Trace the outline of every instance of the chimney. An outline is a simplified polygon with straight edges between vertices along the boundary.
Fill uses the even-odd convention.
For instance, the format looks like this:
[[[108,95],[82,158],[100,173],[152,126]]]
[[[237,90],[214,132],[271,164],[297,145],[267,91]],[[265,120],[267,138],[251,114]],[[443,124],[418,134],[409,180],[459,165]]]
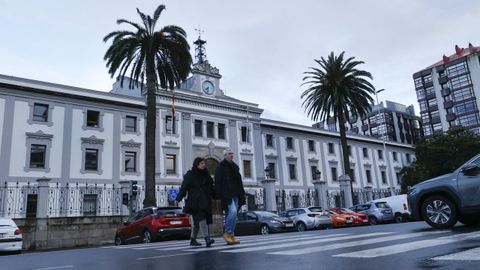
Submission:
[[[450,58],[445,55],[443,55],[443,61],[444,63],[448,63],[450,60]]]
[[[476,46],[475,48],[470,42],[469,44],[469,49],[470,53],[475,53],[477,50]]]
[[[460,56],[463,52],[463,48],[461,48],[457,45],[455,45],[455,50],[456,54]]]

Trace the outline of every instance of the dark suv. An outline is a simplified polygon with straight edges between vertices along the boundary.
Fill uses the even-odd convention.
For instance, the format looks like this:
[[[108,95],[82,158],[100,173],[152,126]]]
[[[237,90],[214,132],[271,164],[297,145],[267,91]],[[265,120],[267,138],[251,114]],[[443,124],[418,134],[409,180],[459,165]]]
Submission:
[[[408,194],[408,201],[411,211],[413,220],[424,220],[431,226],[435,228],[448,228],[452,227],[459,221],[467,225],[472,225],[477,224],[480,220],[480,154],[465,163],[452,173],[440,176],[420,183],[409,189]]]
[[[176,235],[187,236],[190,234],[191,226],[188,216],[182,212],[182,208],[178,207],[150,207],[138,211],[131,215],[128,220],[124,222],[123,226],[117,229],[115,237],[115,244],[117,245],[135,242],[149,243],[170,236]]]

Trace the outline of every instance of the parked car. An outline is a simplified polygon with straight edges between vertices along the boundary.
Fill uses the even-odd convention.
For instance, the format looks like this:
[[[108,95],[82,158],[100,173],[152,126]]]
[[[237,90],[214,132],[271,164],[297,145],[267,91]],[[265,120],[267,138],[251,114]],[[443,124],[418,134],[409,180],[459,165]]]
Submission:
[[[382,201],[374,202],[372,201],[365,204],[361,204],[350,207],[349,209],[358,212],[364,213],[368,215],[370,224],[375,225],[381,223],[390,222],[395,220],[392,208],[386,202]]]
[[[0,252],[21,252],[23,242],[22,233],[13,220],[9,218],[0,218]]]
[[[397,223],[408,221],[407,220],[410,215],[410,211],[409,213],[408,206],[407,195],[405,194],[400,194],[402,195],[398,195],[381,198],[382,199],[373,200],[373,202],[377,202],[381,201],[383,202],[387,202],[390,207],[392,208],[395,219]]]
[[[408,193],[408,202],[410,209],[412,218],[416,220],[424,220],[431,226],[435,228],[448,228],[452,227],[459,221],[467,225],[471,225],[478,224],[480,220],[480,155],[477,155],[462,165],[452,173],[440,176],[420,183],[409,189]]]
[[[294,224],[298,231],[303,231],[312,229],[323,228],[327,228],[332,226],[332,221],[330,217],[328,212],[324,211],[319,207],[311,206],[313,207],[298,208],[288,209],[280,214],[280,216],[291,218],[293,220]]]
[[[369,219],[368,215],[364,213],[356,212],[347,208],[330,208],[329,210],[333,211],[339,214],[345,214],[350,215],[351,219],[351,223],[349,225],[353,226],[360,225],[369,225]]]
[[[295,229],[294,225],[293,220],[285,217],[280,217],[279,215],[266,211],[247,211],[238,213],[236,223],[235,234],[240,235],[255,234],[259,234],[266,235],[272,232],[277,232],[292,231]]]
[[[171,236],[182,236],[189,237],[191,228],[191,225],[188,216],[184,213],[180,207],[150,207],[138,211],[128,218],[121,227],[117,229],[115,237],[115,244],[117,245],[135,242],[140,242],[147,243],[162,239]]]

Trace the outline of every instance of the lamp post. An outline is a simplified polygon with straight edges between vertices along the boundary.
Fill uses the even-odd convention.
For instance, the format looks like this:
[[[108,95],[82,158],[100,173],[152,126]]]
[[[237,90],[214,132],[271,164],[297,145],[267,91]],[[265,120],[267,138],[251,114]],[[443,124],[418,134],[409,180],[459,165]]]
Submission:
[[[381,137],[382,135],[383,153],[383,157],[385,160],[386,165],[386,169],[387,185],[388,183],[389,173],[388,175],[389,167],[388,156],[386,148],[386,137],[388,134],[387,129],[387,125],[386,121],[385,112],[381,112],[382,114],[382,124],[384,127],[384,132],[382,127],[382,132]],[[378,98],[378,94],[386,90],[382,88],[383,89],[376,90],[375,92],[377,107],[380,114],[380,104]],[[393,189],[393,184],[392,182],[391,188]],[[393,192],[392,190],[392,194],[393,196]],[[382,108],[383,110],[383,105]]]

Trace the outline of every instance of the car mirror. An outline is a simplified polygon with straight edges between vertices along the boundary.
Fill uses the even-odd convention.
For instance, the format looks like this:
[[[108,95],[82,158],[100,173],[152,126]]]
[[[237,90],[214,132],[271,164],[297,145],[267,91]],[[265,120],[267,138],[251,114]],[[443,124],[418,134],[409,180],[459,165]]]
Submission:
[[[125,221],[124,220],[123,225],[128,226],[130,223],[127,221]]]
[[[461,172],[465,174],[471,174],[477,171],[480,168],[477,165],[473,164],[469,164],[467,165],[463,167],[462,166]]]

